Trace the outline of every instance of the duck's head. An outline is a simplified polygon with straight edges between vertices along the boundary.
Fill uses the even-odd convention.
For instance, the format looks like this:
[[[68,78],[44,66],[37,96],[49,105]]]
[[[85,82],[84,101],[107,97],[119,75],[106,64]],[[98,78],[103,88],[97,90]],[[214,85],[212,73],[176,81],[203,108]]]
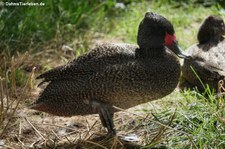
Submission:
[[[210,15],[212,16],[207,17],[204,21],[199,30],[197,37],[200,44],[203,44],[209,42],[218,42],[222,40],[223,40],[225,33],[225,27],[224,22],[222,18],[218,16]]]
[[[178,57],[183,58],[187,57],[178,46],[178,45],[176,38],[175,33],[173,26],[170,21],[169,21],[164,17],[160,15],[151,12],[147,12],[145,15],[144,19],[142,21],[139,26],[137,41],[138,44],[141,49],[155,49],[164,48],[164,46],[168,47],[169,49],[175,53]]]

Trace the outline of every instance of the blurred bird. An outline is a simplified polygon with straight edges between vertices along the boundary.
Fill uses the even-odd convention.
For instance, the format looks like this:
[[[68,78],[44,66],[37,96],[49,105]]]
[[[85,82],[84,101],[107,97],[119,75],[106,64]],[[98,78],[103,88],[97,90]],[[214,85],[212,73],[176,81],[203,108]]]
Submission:
[[[192,88],[196,87],[202,92],[204,92],[206,83],[207,83],[212,91],[213,88],[217,92],[219,92],[219,88],[224,86],[217,87],[223,84],[218,84],[219,80],[224,80],[225,72],[225,42],[224,38],[225,32],[225,27],[223,19],[221,17],[212,15],[206,18],[200,28],[197,36],[199,43],[192,46],[187,49],[187,53],[193,58],[185,59],[182,68],[182,77],[185,81],[179,85],[182,88]],[[196,72],[201,80],[201,82],[195,74]]]

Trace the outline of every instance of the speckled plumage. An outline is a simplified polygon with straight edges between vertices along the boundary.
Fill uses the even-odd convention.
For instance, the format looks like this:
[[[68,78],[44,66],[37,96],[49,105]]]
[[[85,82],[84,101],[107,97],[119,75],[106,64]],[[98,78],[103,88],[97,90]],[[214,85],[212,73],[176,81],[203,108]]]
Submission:
[[[215,89],[217,92],[218,86],[218,82],[219,80],[223,80],[225,75],[225,41],[223,37],[221,36],[225,34],[225,26],[223,21],[222,18],[215,16],[209,16],[203,23],[200,28],[198,33],[198,37],[199,43],[192,46],[187,49],[188,54],[193,58],[185,59],[182,68],[182,76],[185,80],[185,81],[181,86],[182,88],[187,87],[197,87],[200,91],[204,91],[204,89],[198,78],[196,77],[191,68],[192,65],[192,67],[201,79],[204,84],[208,84],[209,85],[211,89]]]
[[[96,111],[92,111],[90,107],[83,101],[85,100],[94,99],[114,105],[118,107],[126,109],[134,106],[143,103],[156,99],[161,98],[172,92],[176,87],[180,73],[180,67],[177,58],[167,50],[161,57],[151,56],[147,58],[135,57],[135,51],[138,50],[137,46],[125,44],[108,44],[99,46],[80,57],[76,60],[59,69],[54,69],[40,76],[39,78],[43,78],[51,82],[40,95],[36,104],[41,104],[41,111],[46,111],[53,114],[63,116],[82,115],[96,113]]]
[[[125,109],[144,103],[161,98],[171,93],[177,86],[181,70],[179,62],[175,54],[166,47],[164,45],[164,39],[167,33],[174,34],[173,26],[164,17],[151,13],[146,13],[145,17],[139,26],[138,41],[139,46],[128,44],[106,44],[100,45],[81,56],[64,66],[58,67],[40,75],[37,79],[43,79],[43,82],[50,82],[47,86],[40,94],[37,101],[32,106],[32,108],[38,110],[61,116],[85,115],[90,114],[99,113],[99,110],[91,106],[91,102],[94,101],[104,104],[113,114],[115,111],[112,106],[116,106]],[[169,45],[170,49],[175,49],[177,55],[176,42],[173,40],[173,45]],[[106,125],[104,121],[102,125]]]

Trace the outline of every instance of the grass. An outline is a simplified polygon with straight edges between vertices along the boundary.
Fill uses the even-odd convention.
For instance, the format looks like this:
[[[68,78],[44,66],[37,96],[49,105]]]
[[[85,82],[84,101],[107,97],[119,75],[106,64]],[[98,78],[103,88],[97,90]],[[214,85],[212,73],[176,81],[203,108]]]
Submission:
[[[168,133],[164,141],[165,145],[169,148],[224,148],[224,141],[225,137],[224,130],[224,121],[219,120],[224,114],[224,107],[221,107],[218,109],[217,105],[220,104],[220,106],[224,103],[223,98],[219,100],[214,97],[207,99],[195,92],[188,91],[183,93],[183,97],[178,98],[178,100],[170,99],[170,102],[176,102],[171,105],[176,107],[176,115],[171,125],[171,126],[177,130],[181,130],[184,132],[177,131],[173,131],[173,133]],[[168,115],[172,115],[171,109],[167,109],[169,112],[164,111],[157,113],[158,120],[162,122],[167,120]],[[218,103],[221,100],[223,102]]]
[[[102,3],[97,0],[93,1],[89,1],[81,2],[83,1],[73,2],[67,0],[63,1],[58,0],[53,2],[45,2],[45,6],[35,7],[4,7],[0,11],[0,16],[2,19],[0,23],[0,27],[2,34],[0,35],[1,43],[1,49],[7,50],[8,54],[13,53],[16,51],[26,51],[25,49],[29,48],[29,51],[38,50],[45,42],[54,38],[59,41],[62,38],[67,39],[75,36],[71,36],[77,32],[73,28],[80,29],[85,29],[92,24],[88,23],[94,21],[102,17],[105,13],[104,9],[108,8],[109,11],[114,3],[112,0],[108,0]],[[95,12],[97,18],[92,19]]]
[[[144,13],[148,11],[152,11],[160,14],[164,16],[170,20],[173,24],[176,31],[177,38],[182,48],[185,49],[191,45],[197,42],[197,32],[199,27],[201,23],[208,15],[212,14],[221,15],[216,6],[213,6],[207,9],[201,5],[190,7],[180,7],[176,8],[176,6],[166,3],[162,6],[157,3],[153,5],[151,3],[147,2],[143,2],[142,4],[135,4],[130,6],[128,12],[123,16],[121,16],[127,19],[120,19],[120,17],[118,22],[116,21],[117,26],[116,24],[114,31],[113,29],[112,34],[111,36],[115,37],[116,36],[127,36],[123,38],[127,41],[125,42],[136,43],[137,26],[138,26],[143,16]]]
[[[37,96],[38,90],[35,86],[36,82],[32,86],[33,75],[62,64],[80,55],[98,42],[119,42],[136,43],[136,37],[138,25],[146,11],[151,11],[156,12],[166,17],[173,23],[180,46],[184,49],[197,42],[196,34],[201,23],[209,14],[216,14],[221,16],[225,19],[220,6],[215,4],[209,7],[205,7],[200,4],[188,4],[188,2],[182,1],[176,2],[172,1],[166,2],[162,0],[157,2],[143,1],[130,3],[121,7],[115,8],[115,1],[108,0],[100,4],[98,0],[90,3],[86,1],[72,4],[68,1],[63,2],[61,1],[57,4],[50,2],[46,2],[46,7],[38,8],[9,8],[0,10],[1,17],[11,18],[0,21],[0,30],[6,33],[0,35],[2,51],[0,57],[1,66],[0,67],[0,88],[1,92],[0,97],[0,146],[12,148],[27,148],[31,145],[39,147],[69,147],[81,144],[86,147],[103,146],[105,142],[90,140],[93,133],[104,132],[98,120],[95,116],[91,116],[82,118],[78,117],[65,119],[51,116],[47,114],[32,111],[23,107],[31,102]],[[137,134],[140,138],[139,144],[145,148],[156,147],[179,148],[225,148],[225,134],[224,130],[225,120],[224,113],[224,98],[217,98],[207,90],[210,98],[206,98],[197,92],[188,90],[184,92],[175,91],[170,95],[162,99],[143,105],[137,109],[127,111],[122,113],[116,114],[115,121],[118,132],[122,135],[133,133]],[[25,19],[21,19],[20,13],[28,14]],[[12,28],[3,24],[18,24]],[[66,122],[75,121],[71,125]],[[31,68],[36,67],[36,72]],[[79,142],[80,139],[84,141]]]

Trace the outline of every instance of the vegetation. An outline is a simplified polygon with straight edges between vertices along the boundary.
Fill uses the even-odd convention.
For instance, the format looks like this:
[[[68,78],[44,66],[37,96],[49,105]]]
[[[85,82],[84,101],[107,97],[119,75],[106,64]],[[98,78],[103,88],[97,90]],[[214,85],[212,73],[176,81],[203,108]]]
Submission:
[[[197,31],[203,19],[212,14],[221,15],[225,20],[224,13],[224,7],[225,5],[223,0],[212,1],[208,0],[173,0],[167,1],[163,0],[157,1],[105,0],[81,1],[58,0],[54,1],[45,1],[45,6],[33,7],[14,7],[0,6],[0,39],[0,114],[0,146],[15,148],[26,148],[31,145],[40,144],[47,141],[47,145],[55,147],[59,145],[62,140],[70,144],[77,144],[76,140],[71,142],[68,134],[73,134],[78,127],[72,127],[73,131],[62,135],[56,134],[57,129],[62,129],[71,130],[59,121],[68,121],[71,119],[59,120],[55,120],[58,122],[45,125],[37,125],[43,122],[42,118],[46,118],[50,119],[53,117],[46,114],[35,112],[25,108],[37,95],[39,91],[34,80],[34,75],[64,63],[75,58],[99,42],[121,42],[136,43],[136,37],[138,25],[146,11],[152,11],[160,14],[171,20],[175,27],[177,38],[181,47],[185,49],[196,42],[196,37]],[[224,110],[224,98],[216,98],[213,93],[206,89],[207,98],[194,91],[190,91],[180,92],[176,91],[172,94],[162,99],[142,106],[134,112],[129,111],[124,113],[129,118],[125,119],[121,113],[115,117],[119,131],[137,134],[142,139],[137,143],[146,148],[155,147],[180,148],[225,148],[225,136],[224,127],[225,123]],[[94,122],[90,128],[95,127],[92,131],[81,129],[83,133],[79,132],[79,139],[87,139],[88,134],[99,132],[99,127]],[[72,137],[77,136],[76,132]],[[28,120],[28,116],[33,117]]]

